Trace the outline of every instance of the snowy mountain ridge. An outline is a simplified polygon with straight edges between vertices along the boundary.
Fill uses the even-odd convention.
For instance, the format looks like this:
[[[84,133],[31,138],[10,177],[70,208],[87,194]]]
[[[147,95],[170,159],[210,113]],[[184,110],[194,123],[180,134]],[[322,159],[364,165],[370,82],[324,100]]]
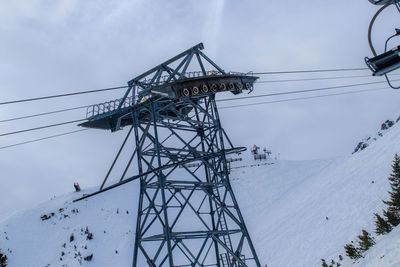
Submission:
[[[243,161],[232,162],[231,178],[232,185],[251,236],[261,261],[269,267],[294,266],[321,266],[321,258],[328,260],[337,258],[339,254],[345,256],[343,246],[355,238],[363,228],[371,233],[375,230],[373,213],[382,211],[383,206],[382,199],[386,199],[389,186],[387,178],[391,171],[391,166],[394,154],[400,152],[400,124],[396,123],[379,138],[361,151],[341,158],[303,161],[291,161],[255,162],[248,151],[242,154]],[[138,183],[129,183],[123,186],[81,202],[71,202],[82,194],[92,192],[96,189],[87,189],[80,193],[73,193],[55,198],[32,209],[17,213],[0,223],[0,250],[8,256],[8,267],[95,266],[131,266],[134,242],[138,189]],[[395,266],[400,263],[396,256],[400,251],[399,246],[392,245],[391,239],[398,240],[400,230],[396,229],[392,233],[377,240],[376,246],[372,248],[360,262],[353,265],[352,261],[345,259],[341,266]]]
[[[368,136],[364,138],[358,143],[353,152],[353,154],[363,150],[364,149],[370,145],[370,144],[378,139],[384,135],[392,126],[400,121],[400,116],[394,121],[390,120],[386,120],[385,122],[381,124],[380,131],[374,136]]]

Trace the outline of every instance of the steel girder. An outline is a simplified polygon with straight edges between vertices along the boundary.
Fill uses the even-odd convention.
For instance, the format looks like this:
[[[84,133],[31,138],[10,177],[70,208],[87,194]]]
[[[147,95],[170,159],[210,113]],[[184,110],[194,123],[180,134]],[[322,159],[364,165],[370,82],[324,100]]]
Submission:
[[[125,126],[133,124],[132,116],[129,116],[133,106],[140,105],[145,101],[152,100],[162,97],[170,99],[170,101],[178,101],[182,98],[212,95],[216,93],[229,92],[235,95],[242,93],[244,91],[252,92],[254,82],[259,78],[248,73],[229,72],[227,73],[209,58],[201,51],[204,48],[202,42],[155,67],[132,79],[128,83],[128,88],[122,98],[113,100],[88,107],[86,116],[88,120],[79,125],[83,127],[102,129],[108,129],[112,131],[117,131]],[[205,67],[211,67],[211,70],[206,71]],[[150,114],[141,114],[145,116]]]
[[[261,266],[258,259],[230,184],[225,154],[240,151],[232,146],[221,126],[214,97],[212,95],[195,98],[187,98],[174,102],[161,98],[155,101],[148,101],[132,111],[133,126],[137,149],[137,160],[140,183],[140,191],[135,244],[133,266],[191,266]],[[186,167],[184,162],[199,162],[198,167],[193,169]],[[190,113],[180,112],[182,105],[191,109]],[[152,114],[140,121],[141,113]],[[166,114],[174,114],[172,119]],[[229,148],[224,148],[228,142]]]
[[[244,150],[233,146],[221,125],[215,100],[215,94],[226,90],[238,95],[243,90],[251,91],[254,82],[258,77],[241,73],[226,73],[202,52],[203,44],[200,43],[129,81],[127,90],[122,98],[89,107],[87,113],[88,121],[79,125],[84,127],[104,129],[115,131],[127,126],[131,127],[106,176],[98,191],[80,198],[74,201],[85,199],[135,180],[140,180],[140,189],[133,263],[133,267],[152,266],[209,266],[226,267],[261,266],[230,184],[226,155]],[[133,132],[135,140],[135,147],[119,181],[109,186],[105,185],[124,147]],[[135,158],[137,162],[137,175],[126,176]],[[188,72],[192,59],[202,71]],[[206,72],[204,63],[212,66],[214,70]]]

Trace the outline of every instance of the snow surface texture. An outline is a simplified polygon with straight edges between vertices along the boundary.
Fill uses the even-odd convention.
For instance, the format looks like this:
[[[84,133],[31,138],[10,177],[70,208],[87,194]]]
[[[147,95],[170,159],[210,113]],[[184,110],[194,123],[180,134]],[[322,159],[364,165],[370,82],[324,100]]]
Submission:
[[[380,236],[377,240],[377,244],[371,248],[365,253],[364,258],[359,259],[355,263],[353,260],[347,259],[343,262],[342,267],[353,267],[357,266],[364,267],[372,267],[383,266],[400,267],[400,258],[399,254],[400,250],[400,227],[392,229],[394,230],[388,234],[384,236]]]
[[[391,171],[391,164],[395,153],[400,151],[400,124],[395,124],[389,131],[362,151],[343,158],[307,161],[280,161],[274,162],[254,161],[249,152],[243,153],[244,160],[231,164],[236,167],[231,174],[232,185],[262,264],[266,264],[270,267],[295,266],[321,266],[321,258],[337,260],[339,254],[345,255],[343,246],[356,238],[363,228],[370,232],[374,231],[374,212],[380,213],[383,207],[382,199],[388,198],[389,184],[387,178]],[[138,192],[138,183],[131,183],[78,203],[71,202],[82,193],[74,193],[53,199],[28,211],[18,213],[0,223],[0,249],[9,256],[9,267],[80,266],[130,266],[132,261]],[[400,235],[397,229],[373,248],[364,260],[369,260],[368,266],[396,266],[394,259],[399,245],[390,241]],[[92,254],[93,258],[90,262],[83,259]],[[87,229],[93,235],[93,239],[88,239]],[[42,215],[47,215],[50,219],[42,220]],[[394,243],[389,248],[384,243]],[[387,255],[379,261],[383,254]],[[71,235],[75,236],[71,242]]]

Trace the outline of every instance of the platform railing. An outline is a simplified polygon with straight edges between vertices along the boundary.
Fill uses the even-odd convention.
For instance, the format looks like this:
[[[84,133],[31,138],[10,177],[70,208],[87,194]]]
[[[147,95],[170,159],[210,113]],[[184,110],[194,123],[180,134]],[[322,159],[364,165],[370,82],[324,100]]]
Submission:
[[[102,114],[112,111],[116,110],[120,104],[123,99],[121,98],[102,103],[91,106],[88,107],[86,113],[86,118],[88,118]],[[121,108],[125,108],[131,106],[133,103],[133,97],[127,97],[121,107]]]

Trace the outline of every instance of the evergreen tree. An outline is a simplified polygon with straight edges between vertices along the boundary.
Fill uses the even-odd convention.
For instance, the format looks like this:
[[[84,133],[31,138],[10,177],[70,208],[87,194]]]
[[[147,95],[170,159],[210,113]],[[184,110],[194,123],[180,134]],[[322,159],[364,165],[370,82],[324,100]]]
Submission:
[[[388,179],[390,182],[391,191],[389,192],[390,198],[389,202],[388,200],[383,202],[388,206],[387,210],[390,214],[388,215],[393,217],[392,220],[396,223],[396,221],[400,221],[400,157],[396,154],[394,158],[394,159],[392,167],[392,172]],[[396,225],[392,225],[394,226],[398,225],[399,223],[396,224]]]
[[[0,266],[2,267],[6,267],[7,265],[7,263],[8,259],[6,255],[0,252]]]
[[[340,263],[336,262],[335,263],[335,259],[334,261],[332,258],[331,263],[328,267],[339,267],[342,265]]]
[[[336,261],[332,259],[330,264],[328,265],[325,259],[321,259],[322,263],[322,267],[339,267],[342,265],[338,262],[334,262]]]
[[[359,247],[360,245],[359,250],[362,252],[366,251],[375,244],[375,242],[374,240],[367,231],[363,229],[362,232],[362,234],[358,236],[358,237],[360,241],[358,241]]]
[[[356,248],[355,248],[353,244],[347,244],[344,246],[346,253],[346,254],[349,258],[353,259],[357,259],[361,257],[361,255],[360,251]]]
[[[388,208],[388,210],[386,211],[384,211],[384,215],[386,219],[386,221],[390,223],[393,227],[395,227],[400,224],[400,219],[398,215],[397,215]]]
[[[380,214],[375,213],[376,219],[375,224],[376,228],[375,232],[379,235],[383,235],[388,233],[392,230],[392,226],[384,219],[379,215]]]

